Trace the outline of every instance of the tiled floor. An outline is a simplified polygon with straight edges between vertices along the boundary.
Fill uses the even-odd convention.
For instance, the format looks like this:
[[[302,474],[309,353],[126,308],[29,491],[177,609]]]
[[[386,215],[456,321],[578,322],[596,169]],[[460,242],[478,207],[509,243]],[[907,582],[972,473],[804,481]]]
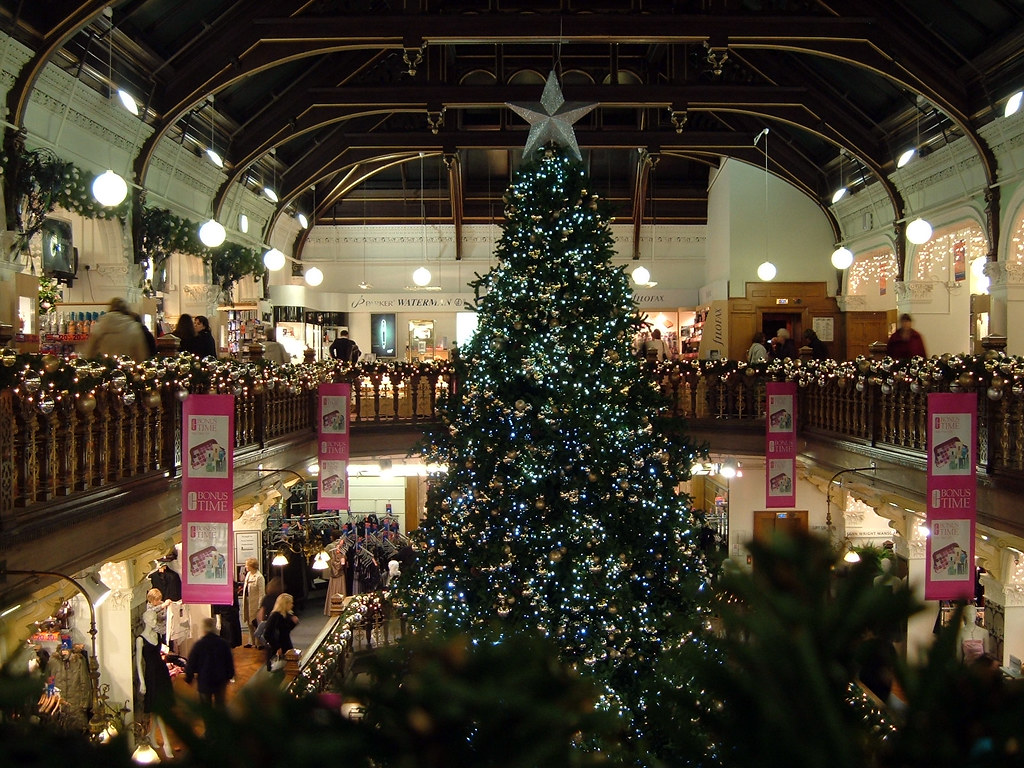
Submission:
[[[297,650],[304,651],[315,639],[330,618],[322,613],[327,590],[322,589],[311,592],[306,599],[304,609],[298,613],[301,621],[292,632],[293,644]],[[233,682],[229,684],[227,692],[228,706],[241,689],[252,680],[268,675],[265,666],[265,653],[261,650],[240,646],[232,650],[235,667],[235,677]],[[182,674],[173,679],[174,692],[179,700],[192,702],[198,699],[195,683],[187,685]],[[162,737],[158,730],[151,735],[155,747],[165,762],[169,759],[164,756]],[[171,734],[170,739],[174,755],[180,755],[182,750],[181,743]]]

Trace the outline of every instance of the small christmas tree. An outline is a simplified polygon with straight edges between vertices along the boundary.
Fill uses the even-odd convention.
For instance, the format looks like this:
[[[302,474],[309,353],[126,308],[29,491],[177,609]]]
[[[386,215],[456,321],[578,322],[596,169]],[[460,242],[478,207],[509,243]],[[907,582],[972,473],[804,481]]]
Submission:
[[[537,151],[506,194],[505,223],[497,251],[500,265],[476,282],[479,329],[462,351],[459,391],[441,410],[442,423],[430,436],[424,458],[448,468],[431,479],[424,520],[415,536],[422,550],[402,592],[415,627],[457,632],[492,641],[535,631],[555,641],[564,660],[597,682],[604,708],[624,715],[637,733],[644,734],[647,709],[664,685],[676,685],[658,665],[660,653],[685,641],[697,624],[696,598],[708,581],[704,560],[696,542],[700,524],[679,488],[695,458],[694,448],[665,430],[658,416],[664,401],[655,381],[631,347],[641,324],[625,272],[611,263],[614,248],[607,206],[591,188],[581,163],[551,145]]]

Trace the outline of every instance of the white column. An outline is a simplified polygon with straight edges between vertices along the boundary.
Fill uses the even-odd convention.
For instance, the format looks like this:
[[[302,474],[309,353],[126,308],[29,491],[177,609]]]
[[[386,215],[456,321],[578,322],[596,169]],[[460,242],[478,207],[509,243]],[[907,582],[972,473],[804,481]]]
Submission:
[[[130,711],[126,718],[127,723],[132,720],[134,693],[133,639],[131,621],[131,607],[133,600],[133,589],[115,589],[97,610],[98,639],[97,644],[101,685],[108,685],[108,704],[116,710],[126,704]]]
[[[1024,333],[1019,330],[1024,322],[1024,264],[999,262],[989,262],[985,268],[985,273],[990,279],[991,306],[990,313],[990,333],[994,335],[1005,335],[1007,339],[1006,353],[1013,355],[1024,355]]]

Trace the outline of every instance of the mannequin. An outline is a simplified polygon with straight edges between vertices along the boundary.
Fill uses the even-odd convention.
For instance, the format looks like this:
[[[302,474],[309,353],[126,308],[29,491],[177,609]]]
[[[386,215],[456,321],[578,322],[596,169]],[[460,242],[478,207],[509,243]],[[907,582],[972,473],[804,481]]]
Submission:
[[[347,546],[343,538],[338,538],[330,548],[329,567],[329,579],[324,608],[324,615],[330,615],[332,597],[340,595],[346,596]]]
[[[152,606],[143,612],[143,628],[136,640],[136,664],[139,681],[139,689],[143,697],[143,711],[147,714],[170,706],[173,695],[172,683],[166,665],[160,653],[160,643],[157,631],[158,613]],[[163,750],[166,757],[173,757],[173,752],[165,724],[159,714],[153,714],[152,718],[162,738]]]
[[[964,610],[960,635],[960,650],[961,660],[966,664],[971,662],[985,654],[984,639],[985,632],[977,626],[977,608],[973,605],[967,605]]]

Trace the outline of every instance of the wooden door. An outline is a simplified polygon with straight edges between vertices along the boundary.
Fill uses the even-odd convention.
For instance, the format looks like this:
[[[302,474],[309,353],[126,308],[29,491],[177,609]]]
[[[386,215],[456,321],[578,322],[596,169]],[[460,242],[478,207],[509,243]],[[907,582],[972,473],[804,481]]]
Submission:
[[[789,510],[781,511],[767,510],[767,511],[754,511],[754,540],[759,541],[769,541],[775,531],[791,533],[807,532],[809,528],[808,510]]]
[[[885,342],[889,336],[889,321],[887,312],[853,312],[845,314],[846,326],[846,359],[852,360],[861,355],[870,357],[869,345],[876,341]]]

